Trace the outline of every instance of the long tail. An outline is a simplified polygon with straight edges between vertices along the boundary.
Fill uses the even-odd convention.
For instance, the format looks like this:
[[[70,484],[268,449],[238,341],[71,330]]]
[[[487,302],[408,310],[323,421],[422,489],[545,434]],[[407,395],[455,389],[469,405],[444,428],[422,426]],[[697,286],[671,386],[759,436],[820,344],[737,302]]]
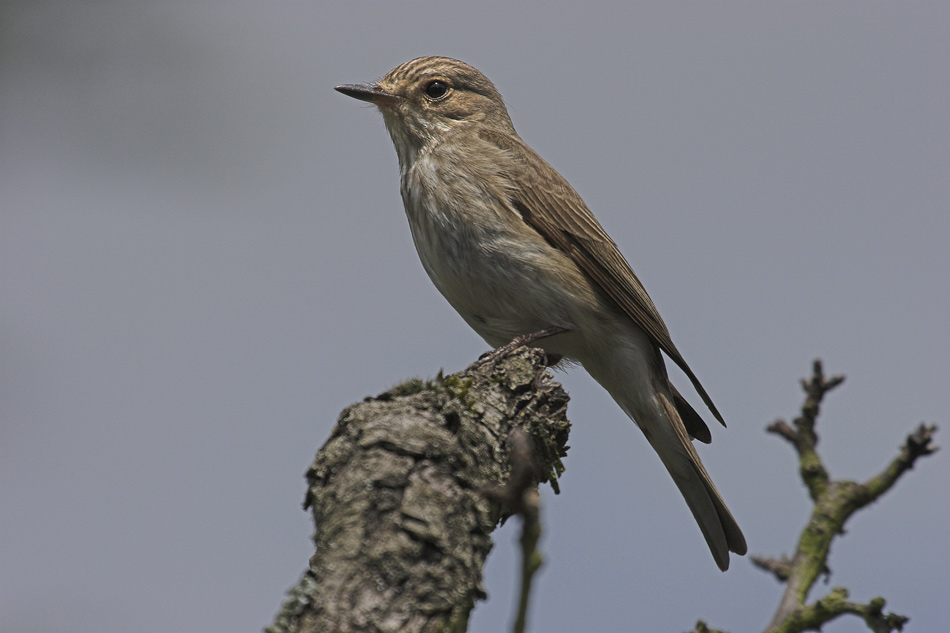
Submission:
[[[690,440],[683,422],[674,404],[674,399],[665,377],[657,376],[654,383],[660,408],[655,419],[648,415],[641,415],[638,424],[666,467],[686,501],[701,530],[719,568],[724,571],[729,567],[729,551],[743,556],[748,550],[743,534],[712,481]]]
[[[704,467],[690,439],[690,433],[701,441],[709,442],[709,430],[701,419],[677,393],[669,381],[660,352],[639,328],[625,327],[626,323],[616,323],[610,334],[585,341],[589,347],[580,346],[568,357],[578,357],[592,377],[599,382],[642,431],[671,475],[695,518],[719,568],[724,571],[729,567],[729,551],[743,556],[747,551],[745,539],[736,521],[728,509]],[[690,430],[677,409],[677,404],[683,407]]]

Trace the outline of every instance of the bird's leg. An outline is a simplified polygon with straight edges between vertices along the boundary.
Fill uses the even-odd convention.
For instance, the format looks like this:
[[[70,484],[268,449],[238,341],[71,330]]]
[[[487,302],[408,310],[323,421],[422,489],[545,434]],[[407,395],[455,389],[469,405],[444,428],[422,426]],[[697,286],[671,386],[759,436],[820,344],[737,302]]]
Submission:
[[[539,331],[518,336],[508,343],[482,355],[470,368],[474,369],[488,363],[494,363],[523,347],[542,339],[568,332],[568,329],[560,326],[553,326]],[[560,356],[550,354],[548,357],[548,366],[554,365],[561,360]]]

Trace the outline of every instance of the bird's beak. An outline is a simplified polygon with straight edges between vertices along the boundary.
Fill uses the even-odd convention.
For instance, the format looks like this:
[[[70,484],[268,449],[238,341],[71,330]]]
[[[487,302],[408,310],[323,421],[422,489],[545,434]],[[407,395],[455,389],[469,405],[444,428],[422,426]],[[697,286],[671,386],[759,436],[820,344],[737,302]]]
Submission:
[[[383,105],[389,103],[393,103],[404,99],[404,97],[385,91],[377,84],[343,84],[335,87],[335,90],[343,94],[359,100],[366,101],[378,105]]]

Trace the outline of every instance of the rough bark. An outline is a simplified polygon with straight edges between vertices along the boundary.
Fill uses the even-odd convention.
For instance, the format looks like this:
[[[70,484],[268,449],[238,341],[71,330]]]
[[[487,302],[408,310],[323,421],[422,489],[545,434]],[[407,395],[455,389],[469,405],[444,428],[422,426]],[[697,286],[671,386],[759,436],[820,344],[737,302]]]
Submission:
[[[509,471],[509,434],[522,427],[533,440],[538,479],[557,485],[569,429],[566,413],[567,395],[545,369],[545,357],[541,351],[524,349],[508,357],[431,381],[414,380],[343,410],[334,431],[307,472],[308,490],[304,504],[314,514],[316,552],[268,631],[276,633],[321,631],[354,632],[464,631],[474,602],[485,597],[480,572],[492,545],[490,533],[509,510],[484,493],[506,481]]]

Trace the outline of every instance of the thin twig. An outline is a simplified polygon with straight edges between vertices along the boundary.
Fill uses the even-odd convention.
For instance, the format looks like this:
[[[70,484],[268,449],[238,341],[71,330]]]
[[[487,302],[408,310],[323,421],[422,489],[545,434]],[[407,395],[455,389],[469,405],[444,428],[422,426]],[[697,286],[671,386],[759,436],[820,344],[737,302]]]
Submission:
[[[769,425],[767,430],[790,442],[798,452],[800,473],[815,505],[808,524],[801,535],[794,558],[753,557],[754,563],[786,583],[786,588],[777,611],[766,629],[766,633],[797,633],[801,631],[819,630],[822,624],[846,613],[861,616],[873,633],[888,633],[900,631],[907,617],[883,612],[884,598],[876,598],[865,604],[849,602],[846,589],[836,588],[811,604],[806,604],[807,597],[818,578],[828,574],[827,561],[832,540],[844,531],[844,525],[853,513],[874,501],[892,487],[903,473],[912,468],[916,460],[938,450],[931,443],[936,427],[922,424],[906,440],[899,455],[879,474],[863,484],[845,480],[831,480],[816,450],[818,438],[815,427],[822,400],[825,394],[843,382],[844,376],[824,377],[821,361],[815,360],[811,379],[801,381],[806,397],[799,416],[794,420],[794,428],[781,419]]]
[[[750,557],[753,564],[762,569],[771,573],[781,582],[787,581],[791,570],[791,560],[784,554],[778,559],[769,557],[754,555]]]
[[[486,496],[502,505],[507,512],[520,514],[522,518],[522,534],[520,540],[522,552],[522,564],[521,583],[517,614],[513,628],[514,633],[523,633],[526,629],[527,613],[530,600],[530,594],[534,576],[543,563],[543,558],[537,547],[541,532],[541,525],[539,519],[539,495],[537,489],[537,477],[532,440],[528,434],[520,428],[515,428],[509,436],[510,450],[511,473],[507,484],[486,489],[484,492]]]

